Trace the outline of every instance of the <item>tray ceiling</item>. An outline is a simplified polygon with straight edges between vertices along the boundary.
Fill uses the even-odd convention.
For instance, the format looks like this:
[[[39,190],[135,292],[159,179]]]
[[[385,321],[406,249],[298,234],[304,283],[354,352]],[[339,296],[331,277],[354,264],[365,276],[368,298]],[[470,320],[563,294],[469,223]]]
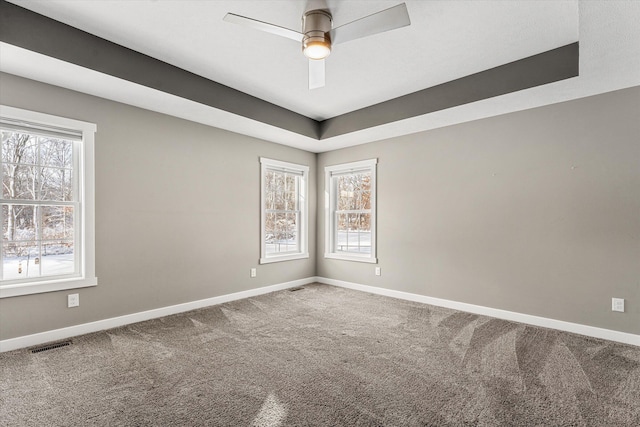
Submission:
[[[412,24],[407,27],[336,46],[326,61],[326,87],[310,91],[307,87],[307,62],[296,42],[221,21],[227,11],[298,30],[302,13],[307,9],[325,5],[333,12],[334,27],[395,5],[399,1],[150,1],[116,1],[32,0],[10,2],[30,10],[314,120],[323,121],[576,42],[580,45],[580,73],[578,77],[420,115],[349,132],[322,140],[227,111],[220,111],[198,102],[27,50],[8,43],[0,44],[2,56],[0,70],[269,140],[318,152],[596,94],[640,84],[640,2],[590,1],[406,1]]]

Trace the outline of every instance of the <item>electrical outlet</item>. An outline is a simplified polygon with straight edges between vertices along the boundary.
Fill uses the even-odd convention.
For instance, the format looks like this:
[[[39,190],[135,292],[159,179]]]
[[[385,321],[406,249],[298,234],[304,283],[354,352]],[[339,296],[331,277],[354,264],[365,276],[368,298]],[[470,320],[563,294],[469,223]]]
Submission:
[[[257,275],[257,269],[255,268],[251,268],[250,272],[250,276],[251,278],[255,278]]]
[[[375,267],[375,275],[377,276],[381,276],[381,268],[379,267]]]
[[[68,308],[77,307],[79,306],[79,294],[75,293],[77,294],[69,294],[68,297]]]
[[[625,311],[624,306],[624,299],[620,298],[612,298],[612,311],[620,312],[624,312]]]

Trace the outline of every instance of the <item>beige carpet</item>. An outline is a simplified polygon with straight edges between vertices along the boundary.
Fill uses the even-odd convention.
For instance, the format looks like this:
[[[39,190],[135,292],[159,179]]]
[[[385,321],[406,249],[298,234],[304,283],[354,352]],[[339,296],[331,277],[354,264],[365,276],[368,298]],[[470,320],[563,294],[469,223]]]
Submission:
[[[323,285],[309,285],[298,291],[283,291],[76,338],[70,346],[33,354],[25,349],[0,355],[0,425],[6,426],[470,426],[640,426],[640,348],[480,316]]]

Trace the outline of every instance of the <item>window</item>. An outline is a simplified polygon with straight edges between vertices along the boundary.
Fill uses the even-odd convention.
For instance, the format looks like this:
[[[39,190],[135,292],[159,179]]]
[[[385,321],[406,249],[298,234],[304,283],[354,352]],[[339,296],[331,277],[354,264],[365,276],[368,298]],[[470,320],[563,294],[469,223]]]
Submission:
[[[346,260],[376,263],[376,234],[375,230],[376,220],[376,167],[377,159],[325,167],[325,194],[328,199],[326,205],[325,217],[326,221],[325,257]]]
[[[0,252],[0,298],[96,285],[94,258],[93,144],[96,125],[5,106],[0,106],[0,119],[2,192],[0,196],[0,220],[3,236]]]
[[[261,158],[261,260],[261,264],[309,257],[308,248],[308,202],[307,198],[308,188],[308,167],[269,159]]]

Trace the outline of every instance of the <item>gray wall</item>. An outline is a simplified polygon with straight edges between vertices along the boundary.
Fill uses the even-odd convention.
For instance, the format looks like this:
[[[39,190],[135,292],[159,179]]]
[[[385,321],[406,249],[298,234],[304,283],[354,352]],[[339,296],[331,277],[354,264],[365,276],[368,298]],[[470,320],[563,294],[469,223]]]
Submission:
[[[322,154],[318,158],[318,206],[323,206],[324,189],[323,170],[324,166],[378,157],[378,257],[383,276],[375,277],[373,264],[324,259],[324,212],[318,212],[318,270],[319,276],[633,333],[640,335],[640,88],[635,88],[531,110],[529,110]],[[611,313],[611,297],[626,298],[627,313]]]
[[[5,74],[0,74],[0,103],[96,123],[96,269],[100,286],[80,290],[81,307],[66,309],[66,291],[0,300],[0,340],[309,277],[314,275],[640,334],[640,87],[317,155]],[[323,166],[378,157],[378,257],[383,276],[375,277],[373,264],[324,259],[324,212],[316,211],[315,194],[323,207]],[[259,156],[310,165],[311,169],[310,259],[259,266]],[[627,313],[611,313],[610,297],[626,298]],[[249,279],[249,267],[258,267],[258,278]]]
[[[66,309],[67,291],[0,299],[0,340],[236,292],[308,277],[315,275],[315,175],[316,156],[311,153],[217,129],[172,117],[5,74],[0,74],[0,104],[97,123],[96,150],[96,271],[100,284],[94,288],[80,289],[80,308]],[[310,258],[259,266],[259,202],[260,156],[303,164],[310,166]],[[248,273],[251,267],[258,267],[258,278],[251,279]]]

